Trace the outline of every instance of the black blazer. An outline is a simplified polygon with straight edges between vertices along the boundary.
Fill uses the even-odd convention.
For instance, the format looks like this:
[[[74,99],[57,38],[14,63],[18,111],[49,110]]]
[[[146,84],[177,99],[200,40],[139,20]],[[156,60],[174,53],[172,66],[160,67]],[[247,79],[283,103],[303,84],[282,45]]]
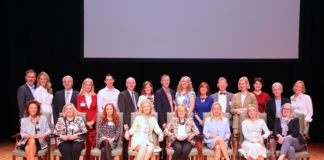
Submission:
[[[288,124],[288,128],[287,135],[291,135],[293,137],[297,138],[300,144],[305,144],[305,141],[303,136],[301,135],[299,125],[299,119],[297,118],[295,118],[291,120],[290,121]],[[280,120],[280,118],[276,118],[275,123],[275,124],[273,132],[275,136],[279,134],[280,135],[282,135],[282,130]]]
[[[53,105],[53,116],[55,124],[56,124],[57,121],[59,117],[59,113],[62,112],[63,107],[65,104],[65,90],[63,89],[64,90],[57,91],[54,96]],[[76,108],[77,97],[79,93],[78,91],[74,90],[73,89],[71,98],[70,102],[74,104]]]
[[[265,105],[265,110],[267,114],[267,125],[269,129],[269,130],[273,131],[274,127],[275,120],[276,116],[276,107],[275,100],[276,99],[272,98],[268,100]],[[286,103],[290,103],[290,99],[286,98],[282,98],[281,101],[281,105],[282,105]]]
[[[126,123],[129,127],[131,126],[130,122],[131,118],[131,112],[135,112],[134,107],[134,105],[138,106],[137,105],[137,100],[138,102],[139,95],[135,90],[134,92],[135,96],[136,104],[134,104],[133,103],[131,99],[131,96],[128,90],[125,90],[121,92],[120,93],[118,96],[118,107],[121,113],[122,111],[123,113],[123,122],[124,126]]]
[[[154,99],[154,105],[155,109],[158,114],[158,124],[159,124],[161,128],[163,123],[167,123],[167,112],[171,112],[171,107],[169,101],[166,94],[163,89],[162,87],[155,92]],[[176,100],[175,99],[175,91],[171,89],[170,88],[170,92],[172,97],[172,101]],[[174,105],[172,107],[175,108]]]
[[[18,88],[17,93],[17,100],[19,112],[19,117],[20,119],[23,118],[26,102],[30,100],[34,100],[34,97],[30,88],[29,88],[27,84],[23,84],[25,85],[22,85]]]

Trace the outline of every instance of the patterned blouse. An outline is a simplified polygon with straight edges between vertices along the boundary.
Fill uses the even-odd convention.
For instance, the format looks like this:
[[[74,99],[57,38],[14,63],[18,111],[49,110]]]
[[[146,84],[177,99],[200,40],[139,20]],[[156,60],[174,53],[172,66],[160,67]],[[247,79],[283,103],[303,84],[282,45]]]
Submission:
[[[172,144],[176,139],[176,135],[178,134],[178,130],[180,122],[178,121],[180,121],[178,117],[173,117],[170,123],[169,122],[166,128],[165,127],[164,133],[167,137],[168,136],[167,142],[168,146],[166,147],[170,147]],[[195,144],[194,137],[198,135],[199,133],[199,131],[193,121],[189,119],[186,119],[185,122],[185,131],[188,136],[187,141],[188,141],[193,145]]]
[[[188,93],[184,92],[186,93],[182,93],[176,92],[175,98],[176,100],[176,104],[177,106],[181,104],[185,105],[189,110],[190,106],[190,98],[192,97],[196,97],[196,95],[194,91],[189,91]]]
[[[116,148],[119,138],[119,137],[121,133],[121,129],[119,124],[117,127],[116,127],[114,123],[110,121],[107,120],[106,122],[101,119],[98,124],[97,133],[97,147],[99,148],[100,145],[102,141],[106,139],[106,137],[109,138],[113,138],[114,140],[113,144],[111,144],[111,148],[114,149]]]
[[[87,131],[83,118],[79,116],[76,116],[72,121],[68,121],[66,118],[62,117],[59,118],[56,125],[53,133],[58,136],[63,135],[69,135],[78,134],[79,136],[80,137],[74,140],[75,141],[83,141],[82,136],[84,136],[87,132]],[[59,144],[64,141],[60,138],[58,138],[58,144]]]

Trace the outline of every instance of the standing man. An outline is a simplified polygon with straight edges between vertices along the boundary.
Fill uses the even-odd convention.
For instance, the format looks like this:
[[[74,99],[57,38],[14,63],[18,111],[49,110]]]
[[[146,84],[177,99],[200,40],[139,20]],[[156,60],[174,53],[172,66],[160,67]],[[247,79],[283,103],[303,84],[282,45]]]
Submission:
[[[227,81],[225,77],[221,77],[218,79],[217,86],[219,90],[219,91],[211,95],[214,101],[215,102],[219,102],[221,104],[222,108],[222,112],[225,113],[227,112],[228,113],[230,112],[230,108],[231,102],[233,95],[231,92],[229,92],[226,90],[228,85]]]
[[[126,85],[127,89],[121,92],[120,93],[118,97],[118,107],[121,113],[122,111],[123,113],[123,118],[124,130],[126,131],[130,128],[131,118],[131,112],[138,112],[137,103],[139,96],[139,94],[135,91],[134,90],[136,86],[136,82],[134,78],[132,77],[128,77],[126,80]],[[123,159],[126,160],[128,159],[128,152],[127,154],[128,148],[128,142],[124,137],[123,139],[123,150],[126,152],[123,152]]]
[[[118,100],[118,96],[120,92],[118,89],[114,88],[114,82],[115,80],[111,73],[110,75],[109,73],[107,74],[106,74],[104,82],[105,82],[106,86],[107,87],[105,87],[99,91],[97,96],[98,112],[103,112],[104,107],[109,101],[109,103],[113,103],[117,111],[118,109],[118,104],[117,106]]]
[[[25,107],[26,102],[30,100],[33,100],[34,98],[35,85],[34,85],[36,78],[36,73],[34,70],[30,69],[28,69],[25,73],[25,77],[26,83],[20,86],[17,91],[17,98],[19,113],[19,120],[22,118],[24,113]]]
[[[158,123],[161,129],[163,130],[166,128],[167,124],[167,112],[174,112],[175,106],[174,108],[175,95],[175,91],[169,88],[170,83],[170,79],[169,75],[165,74],[163,74],[160,79],[161,87],[161,88],[156,91],[154,97],[154,102],[155,110],[157,111],[158,115]],[[162,149],[162,154],[160,154],[160,158],[161,160],[165,160],[166,159],[165,144],[165,140],[160,143],[160,145],[163,150]]]
[[[65,89],[56,92],[54,97],[53,106],[53,113],[54,123],[56,124],[57,121],[59,117],[59,113],[62,112],[62,109],[65,104],[73,103],[76,106],[77,97],[79,93],[79,92],[73,89],[73,78],[69,75],[67,75],[63,77],[62,81],[64,88]]]

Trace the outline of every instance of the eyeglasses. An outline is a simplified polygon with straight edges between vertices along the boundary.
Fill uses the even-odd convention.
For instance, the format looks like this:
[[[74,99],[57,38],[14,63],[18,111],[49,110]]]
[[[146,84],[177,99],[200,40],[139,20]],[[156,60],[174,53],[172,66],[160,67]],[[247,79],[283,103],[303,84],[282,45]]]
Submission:
[[[283,108],[283,110],[290,110],[290,108]]]

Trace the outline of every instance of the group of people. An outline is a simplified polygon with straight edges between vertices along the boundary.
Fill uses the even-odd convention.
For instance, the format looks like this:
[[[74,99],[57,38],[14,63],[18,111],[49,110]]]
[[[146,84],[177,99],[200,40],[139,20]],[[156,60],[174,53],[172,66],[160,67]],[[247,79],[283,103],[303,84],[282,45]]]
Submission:
[[[263,81],[261,77],[255,77],[253,83],[254,91],[250,92],[250,84],[247,77],[241,77],[238,81],[238,93],[233,94],[226,90],[228,85],[226,78],[220,77],[217,82],[218,92],[210,95],[210,87],[205,81],[199,85],[196,96],[190,77],[184,76],[180,79],[176,91],[170,88],[170,76],[166,74],[162,75],[160,79],[161,87],[155,93],[151,81],[144,81],[140,95],[134,90],[136,86],[136,80],[131,77],[126,79],[126,89],[121,92],[114,87],[114,76],[108,73],[104,80],[106,87],[95,93],[93,80],[89,78],[84,79],[80,92],[73,89],[73,78],[67,75],[62,78],[64,89],[53,94],[50,78],[46,72],[41,72],[36,76],[35,70],[27,70],[25,74],[26,83],[18,88],[17,98],[21,123],[21,133],[22,139],[19,143],[20,148],[26,151],[27,159],[35,157],[36,151],[48,147],[45,139],[48,134],[55,134],[58,138],[58,147],[64,159],[78,159],[82,149],[86,147],[86,159],[91,159],[90,152],[95,144],[101,151],[101,159],[112,159],[111,151],[117,146],[118,140],[121,136],[121,130],[126,131],[123,140],[123,158],[128,159],[128,146],[138,153],[136,158],[148,160],[153,153],[169,147],[175,151],[171,159],[178,160],[185,160],[192,148],[203,142],[210,149],[215,150],[214,159],[224,158],[229,159],[227,148],[231,133],[237,134],[241,125],[244,138],[244,142],[239,150],[246,158],[255,159],[265,157],[265,148],[262,140],[271,133],[277,137],[277,141],[281,146],[280,159],[287,157],[293,160],[295,151],[304,150],[303,136],[299,132],[299,123],[296,119],[295,113],[305,114],[305,134],[308,134],[309,125],[312,120],[313,108],[310,96],[305,94],[305,85],[303,81],[298,80],[293,87],[294,94],[289,99],[282,97],[283,87],[281,83],[276,82],[272,85],[273,99],[268,94],[262,91]],[[175,117],[167,124],[167,112],[175,112]],[[267,123],[258,118],[258,113],[267,113]],[[100,121],[96,125],[96,114],[103,112]],[[139,113],[131,124],[131,112]],[[86,112],[86,120],[79,116],[77,112]],[[41,113],[51,115],[49,126],[46,118]],[[210,112],[210,116],[204,121],[203,116],[204,112]],[[240,125],[239,120],[243,116],[248,117]],[[118,116],[118,112],[123,112],[123,120]],[[231,117],[227,118],[222,115],[229,112]],[[159,146],[154,139],[154,134],[160,142]],[[161,157],[166,158],[165,150]],[[131,145],[127,143],[132,136]],[[84,138],[86,142],[84,147]],[[164,137],[168,137],[165,141]]]

